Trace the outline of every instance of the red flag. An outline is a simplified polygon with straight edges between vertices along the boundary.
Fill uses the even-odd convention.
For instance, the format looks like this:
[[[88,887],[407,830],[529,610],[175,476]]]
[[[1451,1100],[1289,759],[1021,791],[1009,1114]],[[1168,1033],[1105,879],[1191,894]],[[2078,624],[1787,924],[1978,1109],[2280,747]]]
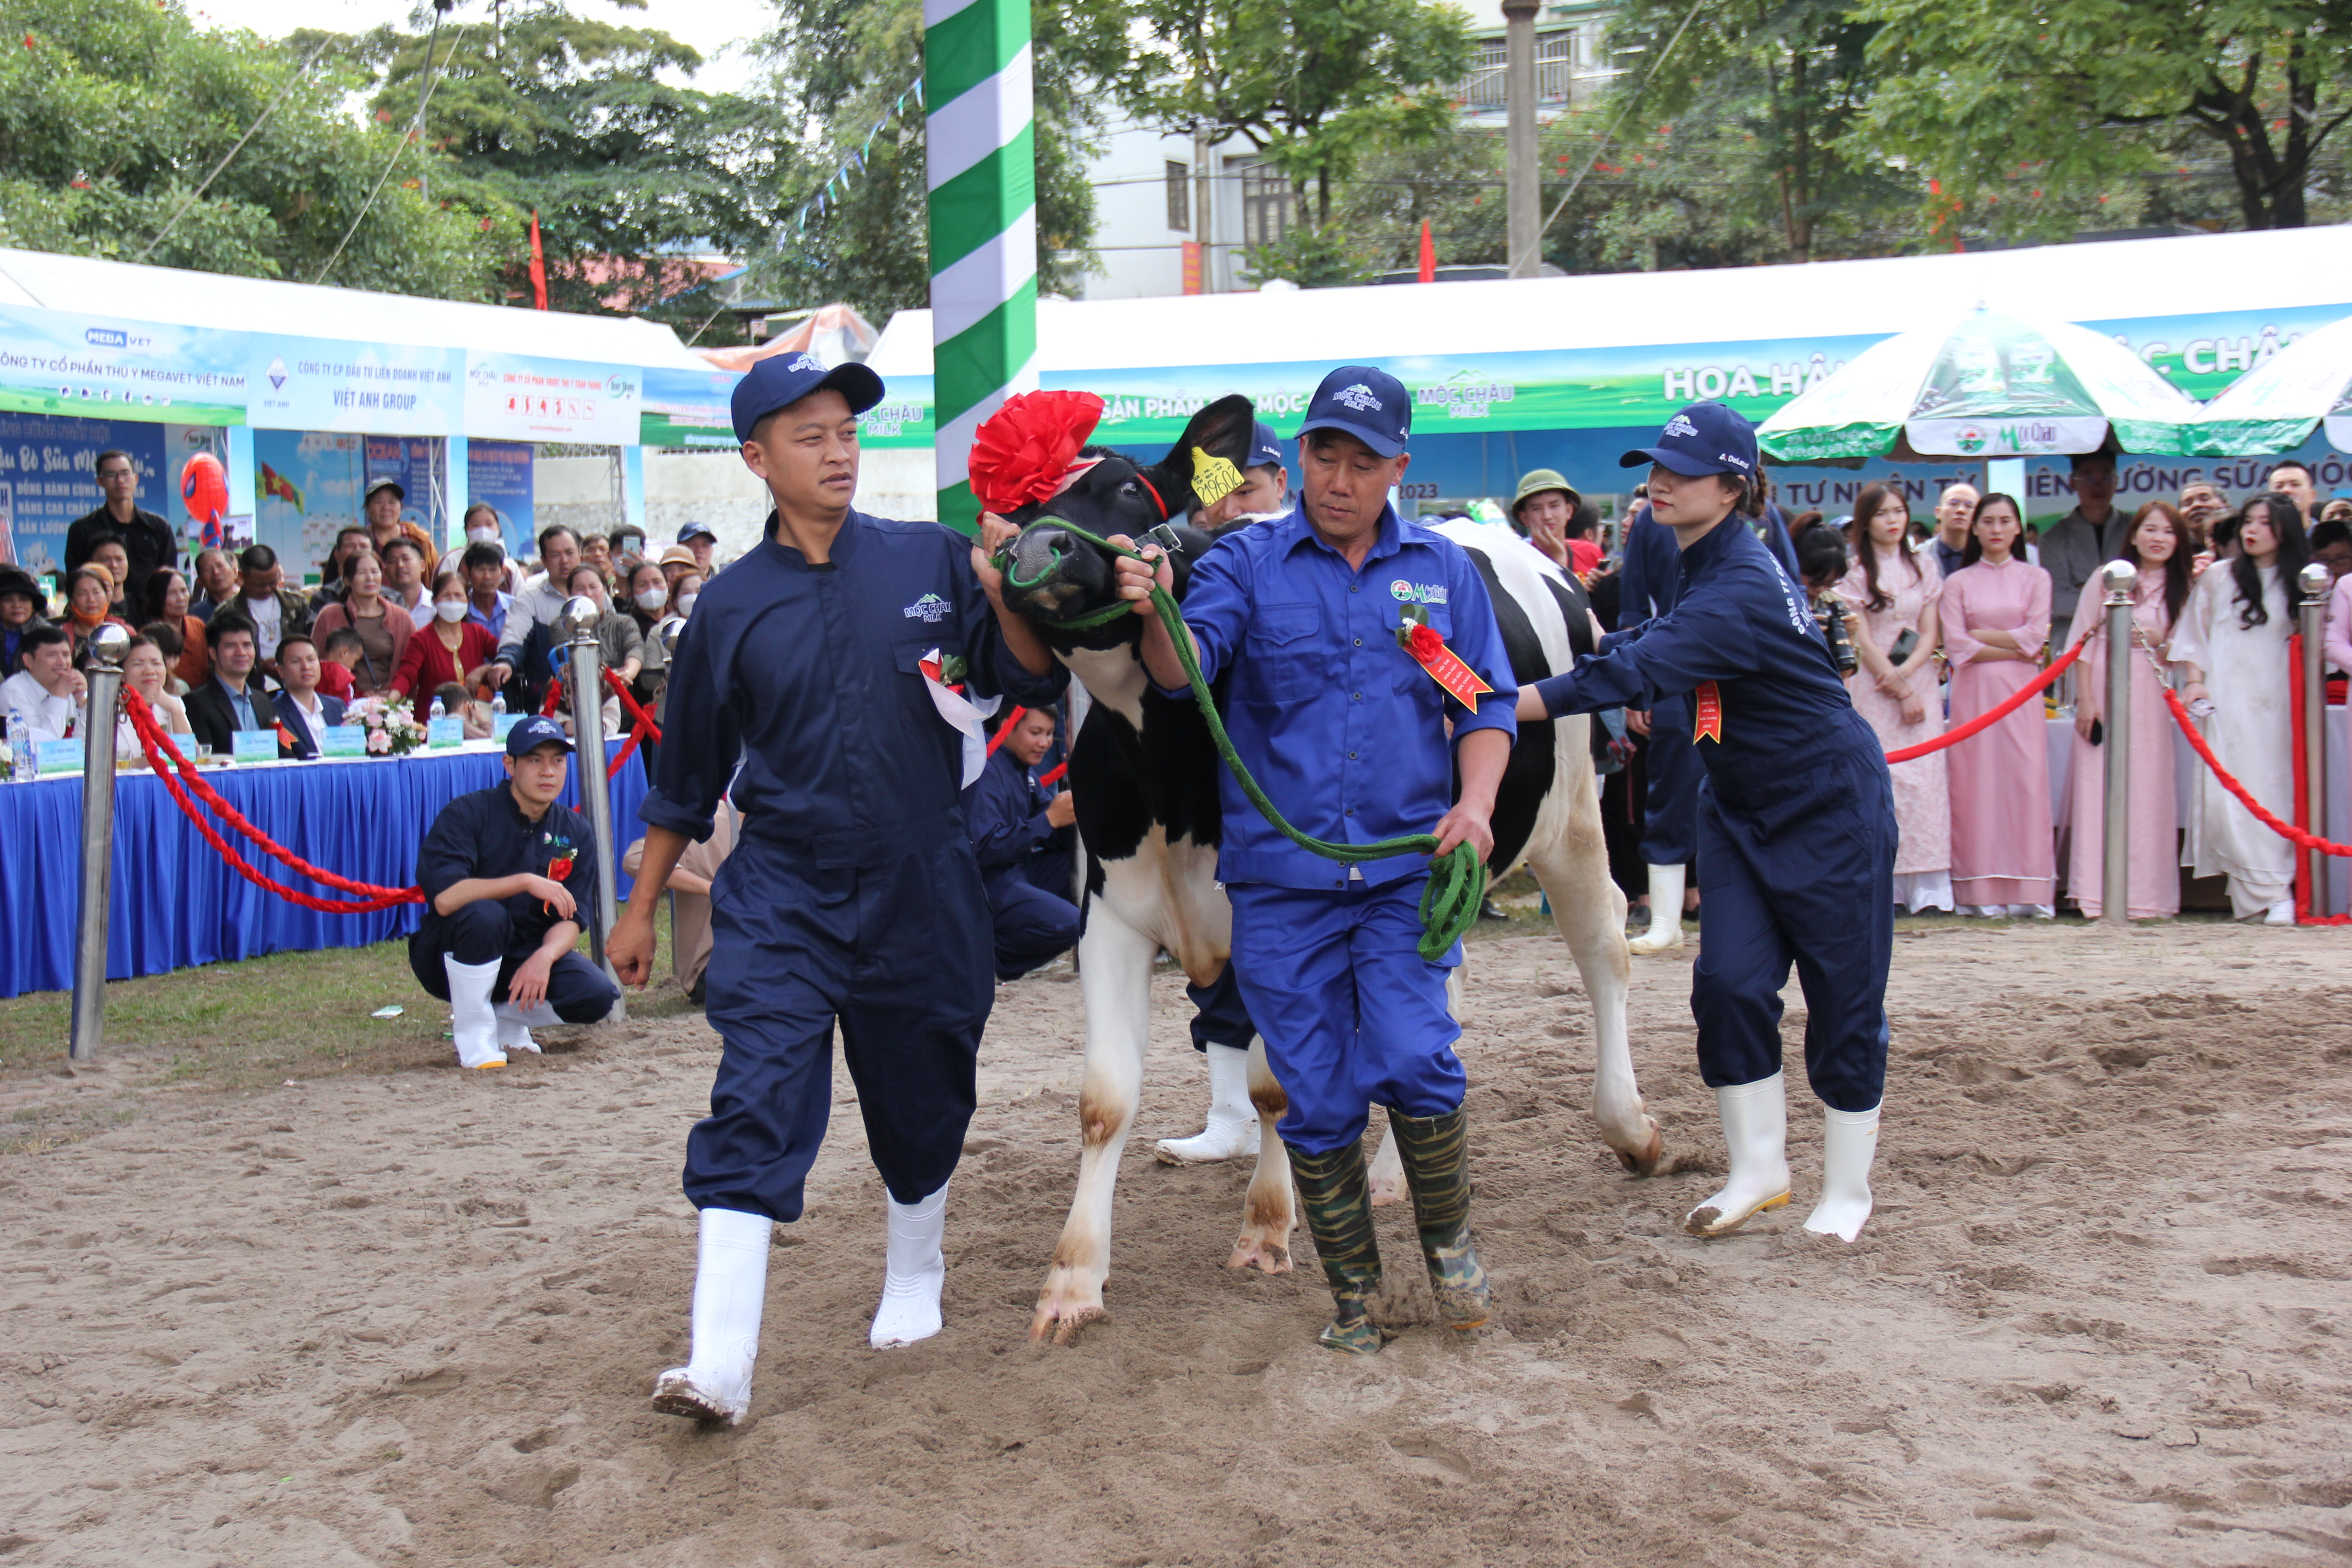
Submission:
[[[536,310],[544,310],[549,309],[546,276],[538,213],[532,209],[530,230],[530,276],[533,286]]]
[[[1434,258],[1433,238],[1428,220],[1424,219],[1421,222],[1418,269],[1418,281],[1427,283],[1434,281]]]

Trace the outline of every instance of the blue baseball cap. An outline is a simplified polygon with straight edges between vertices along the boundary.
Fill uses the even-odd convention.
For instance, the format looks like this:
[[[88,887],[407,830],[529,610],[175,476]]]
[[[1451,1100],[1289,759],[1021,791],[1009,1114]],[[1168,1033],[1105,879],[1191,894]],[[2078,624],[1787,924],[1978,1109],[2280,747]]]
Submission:
[[[520,758],[546,744],[558,744],[568,753],[575,749],[556,721],[542,715],[530,715],[515,723],[509,731],[505,750],[509,758]]]
[[[1719,401],[1690,404],[1665,424],[1655,446],[1626,451],[1620,458],[1621,468],[1633,468],[1654,463],[1685,478],[1735,472],[1751,479],[1757,476],[1759,457],[1754,424]]]
[[[879,376],[862,363],[851,362],[828,369],[815,355],[804,352],[759,360],[735,386],[731,399],[731,421],[739,441],[748,441],[761,418],[827,387],[843,394],[853,415],[862,414],[882,399],[885,387]]]
[[[716,540],[717,536],[714,530],[706,523],[694,520],[684,524],[678,529],[676,543],[685,544],[694,538],[706,537]]]
[[[1324,378],[1310,401],[1306,420],[1296,434],[1301,437],[1318,429],[1334,429],[1354,437],[1381,458],[1393,458],[1405,449],[1410,435],[1410,398],[1401,382],[1377,368],[1352,365],[1338,368]]]
[[[1251,449],[1244,468],[1269,466],[1279,468],[1285,465],[1277,436],[1269,425],[1260,420],[1254,425]]]

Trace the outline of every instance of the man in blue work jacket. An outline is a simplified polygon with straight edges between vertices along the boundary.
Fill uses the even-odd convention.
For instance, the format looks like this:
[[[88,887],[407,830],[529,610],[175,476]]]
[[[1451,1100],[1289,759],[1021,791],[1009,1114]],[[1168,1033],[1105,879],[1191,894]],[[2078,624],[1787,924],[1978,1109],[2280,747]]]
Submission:
[[[1680,694],[1663,694],[1647,710],[1629,710],[1628,725],[1648,738],[1643,762],[1645,790],[1642,854],[1647,867],[1649,928],[1630,941],[1629,949],[1638,956],[1681,947],[1686,871],[1696,854],[1699,784],[1705,766],[1693,749],[1689,704]],[[1624,533],[1618,625],[1627,628],[1674,607],[1679,589],[1678,548],[1674,531],[1656,521],[1646,500],[1631,512]],[[1800,577],[1793,548],[1777,505],[1761,507],[1759,536],[1793,578]]]
[[[997,575],[972,541],[938,523],[887,521],[852,510],[858,464],[856,416],[882,398],[880,378],[855,362],[832,369],[804,354],[761,361],[735,388],[731,410],[743,459],[774,500],[761,543],[707,584],[669,666],[664,743],[642,816],[648,827],[633,897],[608,949],[617,973],[633,984],[650,974],[655,903],[688,840],[707,837],[723,792],[742,816],[741,837],[715,881],[706,1012],[724,1044],[708,1117],[690,1133],[683,1186],[701,1215],[690,1359],[656,1380],[656,1407],[700,1419],[740,1421],[749,1405],[772,1224],[797,1220],[832,1100],[832,1038],[837,1022],[875,1163],[889,1193],[885,1286],[868,1339],[878,1349],[939,1331],[945,1193],[975,1103],[975,1051],[993,995],[989,909],[959,802],[983,744],[970,692],[1041,706],[1055,701],[1067,678],[1033,628],[1003,609]]]
[[[1182,615],[1206,679],[1232,671],[1226,726],[1239,757],[1288,822],[1313,837],[1358,843],[1434,832],[1442,853],[1466,840],[1484,857],[1493,847],[1487,821],[1516,732],[1511,671],[1484,584],[1469,556],[1447,539],[1401,520],[1386,500],[1408,465],[1409,394],[1391,375],[1350,365],[1324,378],[1299,431],[1303,500],[1294,511],[1226,537],[1193,568]],[[1420,1238],[1442,1324],[1467,1331],[1486,1321],[1488,1287],[1470,1235],[1464,1071],[1452,1047],[1461,1033],[1447,1006],[1448,973],[1461,962],[1458,943],[1436,963],[1421,958],[1419,904],[1431,863],[1414,853],[1349,868],[1296,846],[1261,817],[1227,773],[1218,871],[1231,899],[1240,990],[1289,1103],[1279,1124],[1337,1310],[1320,1342],[1360,1354],[1378,1351],[1387,1335],[1367,1312],[1381,1276],[1360,1142],[1371,1101],[1387,1105],[1413,1199]],[[1487,689],[1465,706],[1406,651],[1399,631],[1404,616],[1422,616]],[[1171,694],[1189,689],[1176,647],[1155,616],[1145,621],[1141,654],[1154,680]],[[1155,559],[1119,561],[1122,595],[1141,601],[1170,569]]]
[[[1676,414],[1654,446],[1624,454],[1623,465],[1649,464],[1652,509],[1679,547],[1677,598],[1667,612],[1604,638],[1597,657],[1520,691],[1518,716],[1531,721],[1687,693],[1696,752],[1706,771],[1696,819],[1705,926],[1692,997],[1702,1078],[1716,1091],[1729,1152],[1728,1180],[1685,1220],[1691,1234],[1717,1237],[1790,1198],[1780,1041],[1781,992],[1793,962],[1806,999],[1805,1068],[1826,1113],[1823,1183],[1805,1228],[1853,1241],[1868,1216],[1888,1037],[1885,994],[1891,956],[1895,820],[1884,751],[1867,721],[1856,713],[1800,585],[1739,516],[1759,473],[1753,426],[1725,405],[1703,402]]]

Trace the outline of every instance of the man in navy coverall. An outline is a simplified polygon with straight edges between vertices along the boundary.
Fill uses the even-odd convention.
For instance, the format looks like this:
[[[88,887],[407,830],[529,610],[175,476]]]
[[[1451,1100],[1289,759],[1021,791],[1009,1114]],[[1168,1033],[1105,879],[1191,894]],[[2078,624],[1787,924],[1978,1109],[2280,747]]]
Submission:
[[[761,543],[707,584],[669,666],[664,744],[641,816],[648,827],[635,890],[608,950],[623,980],[642,984],[651,970],[655,903],[688,841],[708,837],[722,792],[743,816],[740,841],[715,881],[706,1014],[724,1044],[708,1116],[690,1132],[683,1186],[701,1215],[689,1362],[656,1380],[656,1407],[704,1420],[740,1421],[749,1405],[772,1223],[795,1221],[833,1100],[832,1040],[837,1024],[876,1163],[889,1193],[886,1280],[868,1339],[878,1349],[939,1331],[945,1193],[975,1103],[975,1052],[993,997],[990,913],[959,799],[981,761],[978,713],[961,691],[1045,707],[1058,699],[1067,677],[1034,629],[1004,610],[988,553],[1009,527],[984,529],[982,546],[941,524],[885,521],[852,510],[858,464],[856,416],[882,398],[880,378],[855,362],[831,370],[806,354],[761,361],[735,388],[731,410],[743,459],[775,501]]]
[[[1080,931],[1080,912],[1074,901],[1075,805],[1068,791],[1050,791],[1037,783],[1034,773],[1055,737],[1056,720],[1054,710],[1024,709],[1018,721],[1009,725],[964,802],[966,822],[981,869],[993,921],[996,975],[999,980],[1018,979],[1075,946]]]
[[[1685,1219],[1692,1234],[1717,1237],[1790,1198],[1779,996],[1794,963],[1807,1005],[1805,1068],[1826,1113],[1823,1188],[1805,1228],[1853,1241],[1872,1211],[1868,1176],[1875,1151],[1888,1039],[1885,998],[1892,946],[1892,879],[1897,831],[1885,753],[1868,723],[1856,713],[1800,586],[1738,516],[1758,472],[1754,426],[1726,405],[1702,402],[1677,414],[1653,447],[1624,454],[1623,465],[1651,464],[1651,506],[1680,546],[1678,592],[1672,610],[1603,639],[1598,656],[1520,692],[1518,716],[1531,721],[1685,693],[1704,780],[1696,835],[1706,925],[1692,992],[1702,1078],[1716,1091],[1731,1161],[1727,1184]]]
[[[1465,840],[1488,853],[1492,803],[1516,733],[1511,670],[1482,579],[1467,553],[1444,536],[1401,520],[1385,499],[1406,469],[1411,400],[1400,382],[1376,368],[1349,365],[1324,378],[1301,428],[1302,503],[1293,511],[1225,537],[1193,567],[1182,615],[1206,679],[1232,670],[1226,727],[1238,755],[1283,815],[1304,834],[1354,844],[1433,832],[1442,852]],[[1350,868],[1291,844],[1260,816],[1226,774],[1218,871],[1231,900],[1239,989],[1289,1103],[1279,1125],[1337,1310],[1320,1342],[1355,1354],[1377,1352],[1387,1334],[1367,1310],[1381,1278],[1360,1142],[1371,1101],[1390,1108],[1441,1323],[1467,1331],[1486,1321],[1488,1289],[1469,1230],[1465,1079],[1446,992],[1460,944],[1433,963],[1421,957],[1419,904],[1431,862],[1413,853]],[[1448,693],[1400,644],[1400,620],[1417,612],[1489,689],[1470,706]],[[1166,626],[1150,616],[1140,649],[1152,679],[1172,695],[1189,689]],[[1118,561],[1122,596],[1139,601],[1171,578],[1165,562]]]

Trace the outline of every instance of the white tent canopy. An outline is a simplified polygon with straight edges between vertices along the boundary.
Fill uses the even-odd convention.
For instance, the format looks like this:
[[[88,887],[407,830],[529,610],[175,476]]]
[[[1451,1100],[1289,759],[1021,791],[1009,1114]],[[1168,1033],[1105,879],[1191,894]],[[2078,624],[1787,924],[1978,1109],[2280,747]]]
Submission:
[[[1045,300],[1038,307],[1038,370],[1046,372],[1360,360],[1861,334],[1892,334],[1918,326],[1925,315],[1979,303],[2042,319],[2092,321],[2345,304],[2352,296],[2343,270],[2347,232],[2326,227],[1705,271],[1610,274],[1523,280],[1168,297],[1076,303]],[[885,377],[932,374],[930,312],[900,311],[886,328],[868,363]]]
[[[356,342],[452,348],[534,357],[709,372],[709,363],[682,346],[669,327],[640,320],[541,311],[177,269],[0,247],[0,304],[210,329]]]

